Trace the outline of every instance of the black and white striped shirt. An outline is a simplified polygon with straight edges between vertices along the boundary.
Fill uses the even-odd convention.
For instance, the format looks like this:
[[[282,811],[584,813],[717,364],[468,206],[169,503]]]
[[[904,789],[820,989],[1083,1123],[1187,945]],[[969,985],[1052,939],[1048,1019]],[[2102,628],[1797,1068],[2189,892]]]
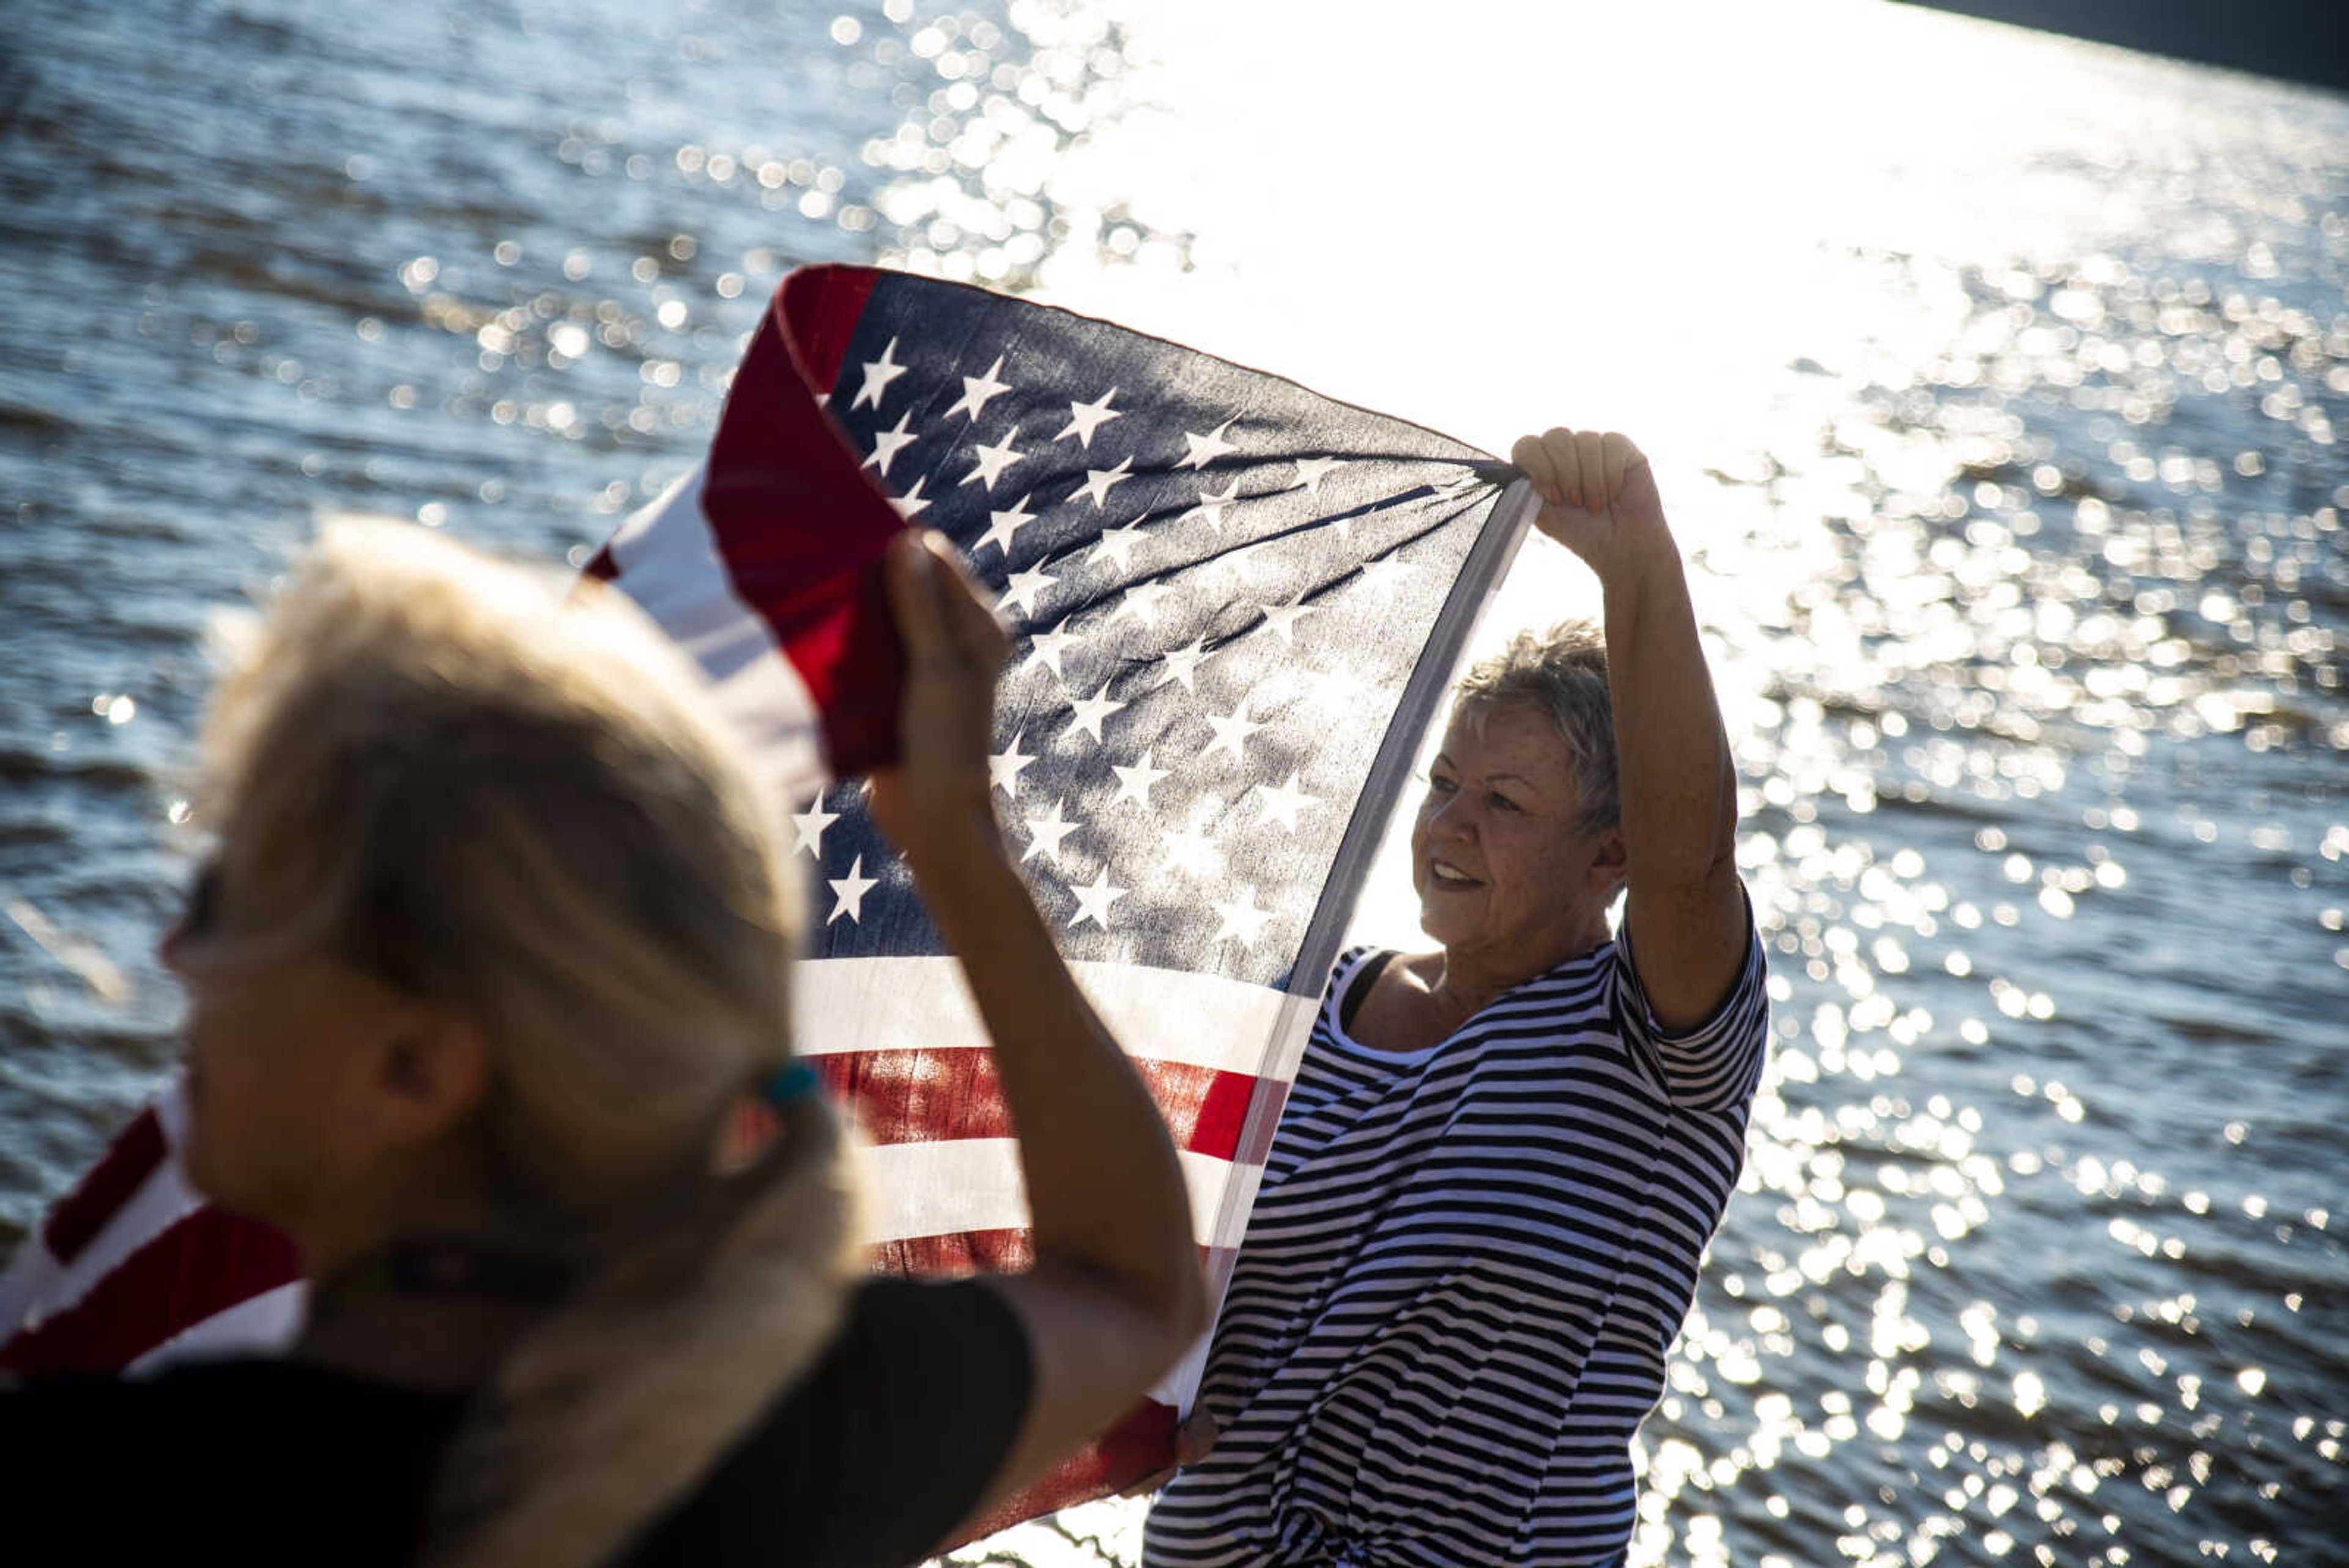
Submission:
[[[1692,1299],[1701,1256],[1736,1179],[1768,1033],[1762,949],[1753,938],[1733,992],[1708,1023],[1676,1037],[1657,1025],[1620,941],[1577,957],[1497,998],[1442,1043],[1416,1054],[1377,1053],[1348,1037],[1345,1002],[1378,953],[1350,950],[1333,971],[1294,1091],[1284,1113],[1205,1373],[1201,1397],[1222,1428],[1213,1454],[1174,1479],[1153,1507],[1145,1533],[1145,1568],[1337,1564],[1602,1564],[1619,1556],[1636,1521],[1630,1439],[1661,1395],[1667,1353]]]

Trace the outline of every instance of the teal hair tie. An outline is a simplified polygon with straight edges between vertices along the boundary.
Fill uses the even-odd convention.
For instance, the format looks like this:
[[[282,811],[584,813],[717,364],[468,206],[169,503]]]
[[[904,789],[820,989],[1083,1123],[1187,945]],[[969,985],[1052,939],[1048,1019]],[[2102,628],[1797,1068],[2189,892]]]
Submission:
[[[769,1074],[761,1083],[759,1091],[761,1098],[771,1106],[778,1111],[787,1109],[802,1099],[815,1094],[821,1089],[821,1080],[814,1069],[803,1061],[795,1060]]]

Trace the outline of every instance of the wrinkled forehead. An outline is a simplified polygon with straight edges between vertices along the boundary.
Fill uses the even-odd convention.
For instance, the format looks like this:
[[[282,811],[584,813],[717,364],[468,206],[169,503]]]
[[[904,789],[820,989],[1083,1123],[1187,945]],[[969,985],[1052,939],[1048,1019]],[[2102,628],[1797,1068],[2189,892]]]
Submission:
[[[1455,701],[1441,742],[1442,753],[1456,765],[1485,771],[1532,772],[1544,779],[1554,776],[1570,786],[1574,773],[1575,752],[1550,715],[1532,704],[1515,701],[1464,698]]]

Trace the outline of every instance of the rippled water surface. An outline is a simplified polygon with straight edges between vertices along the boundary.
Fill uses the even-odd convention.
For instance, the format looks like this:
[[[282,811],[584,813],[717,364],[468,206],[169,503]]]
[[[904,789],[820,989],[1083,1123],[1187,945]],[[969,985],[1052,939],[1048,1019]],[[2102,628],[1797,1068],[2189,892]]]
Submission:
[[[1748,1165],[1644,1451],[1643,1563],[2096,1563],[2338,1560],[2349,1283],[2339,1223],[2349,1018],[2348,628],[2349,111],[2342,99],[1878,5],[1518,8],[1468,1],[1371,26],[1345,7],[1154,4],[412,5],[16,1],[0,73],[0,1238],[18,1233],[171,1062],[177,1002],[149,952],[194,843],[183,779],[207,613],[260,587],[325,510],[387,511],[542,557],[579,551],[695,458],[766,291],[800,261],[885,258],[1108,312],[1496,447],[1542,423],[1616,423],[1653,451],[1693,572],[1745,781],[1744,865],[1773,956],[1780,1034]],[[967,1553],[1054,1563],[1132,1551],[1134,1507],[1103,1504]],[[1495,626],[1593,607],[1588,580],[1546,545],[1519,562]],[[1369,936],[1412,940],[1392,862],[1360,915]]]

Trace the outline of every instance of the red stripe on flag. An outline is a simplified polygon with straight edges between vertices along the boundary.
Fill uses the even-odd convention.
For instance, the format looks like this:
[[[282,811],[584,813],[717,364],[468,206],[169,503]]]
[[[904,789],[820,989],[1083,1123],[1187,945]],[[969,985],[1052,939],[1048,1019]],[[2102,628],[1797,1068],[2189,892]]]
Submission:
[[[822,717],[828,763],[841,777],[864,773],[895,759],[902,663],[878,562],[904,522],[817,400],[830,387],[876,274],[820,266],[792,275],[757,330],[733,380],[711,447],[699,504],[735,594],[767,623]]]
[[[1189,1139],[1184,1146],[1189,1150],[1229,1159],[1237,1158],[1251,1101],[1266,1081],[1253,1075],[1216,1072],[1201,1099]],[[1285,1093],[1278,1085],[1268,1086],[1276,1097]]]
[[[61,1264],[69,1265],[162,1163],[170,1150],[155,1107],[149,1106],[114,1137],[97,1163],[53,1209],[43,1230],[43,1240],[51,1256]]]
[[[292,1242],[272,1226],[206,1207],[185,1216],[127,1259],[71,1307],[17,1334],[0,1349],[0,1369],[26,1376],[119,1370],[138,1356],[211,1316],[300,1277],[299,1256]]]
[[[774,309],[785,317],[783,324],[792,342],[793,358],[809,386],[829,391],[834,385],[861,314],[881,275],[873,269],[826,264],[794,270],[778,292]]]
[[[1027,1226],[909,1238],[877,1244],[871,1251],[874,1271],[916,1279],[957,1279],[980,1272],[1022,1272],[1034,1265],[1032,1235]]]
[[[1011,1137],[1012,1125],[990,1053],[975,1049],[852,1052],[811,1057],[833,1094],[853,1106],[864,1137],[878,1146]],[[1135,1058],[1133,1064],[1149,1089],[1179,1148],[1230,1159],[1236,1151],[1257,1077],[1200,1065]]]
[[[909,1238],[874,1245],[869,1251],[873,1272],[916,1279],[960,1279],[982,1272],[1004,1273],[1022,1272],[1034,1265],[1032,1232],[1027,1226]],[[1202,1271],[1218,1293],[1229,1272],[1234,1249],[1198,1246]]]

